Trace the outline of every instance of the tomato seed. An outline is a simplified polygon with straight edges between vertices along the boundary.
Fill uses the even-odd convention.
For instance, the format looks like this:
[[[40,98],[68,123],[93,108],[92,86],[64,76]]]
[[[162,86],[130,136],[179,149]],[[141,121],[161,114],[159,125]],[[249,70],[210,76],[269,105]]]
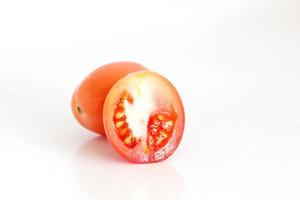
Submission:
[[[124,141],[125,144],[128,145],[131,143],[132,138],[131,134],[130,136],[126,137]]]
[[[160,114],[156,117],[161,121],[164,120],[164,116]]]
[[[128,128],[123,128],[125,129],[121,129],[119,133],[120,133],[121,136],[124,136],[128,134],[129,130]]]
[[[124,121],[117,121],[115,124],[116,128],[119,128],[117,129],[121,128],[124,123]]]
[[[116,120],[117,119],[121,119],[125,114],[124,112],[117,112],[115,115]]]

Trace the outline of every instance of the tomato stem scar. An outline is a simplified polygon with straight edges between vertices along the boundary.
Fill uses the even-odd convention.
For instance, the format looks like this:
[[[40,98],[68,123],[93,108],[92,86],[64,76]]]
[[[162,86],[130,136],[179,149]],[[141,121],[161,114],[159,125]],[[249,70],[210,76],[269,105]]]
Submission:
[[[83,113],[83,109],[78,105],[77,105],[76,109],[79,115],[82,115]]]

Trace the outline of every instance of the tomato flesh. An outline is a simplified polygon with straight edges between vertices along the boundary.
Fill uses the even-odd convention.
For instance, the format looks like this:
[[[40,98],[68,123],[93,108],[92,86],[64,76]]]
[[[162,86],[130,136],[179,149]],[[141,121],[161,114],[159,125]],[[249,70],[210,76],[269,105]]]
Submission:
[[[151,71],[146,70],[144,71],[136,72],[128,75],[121,79],[113,86],[105,100],[103,116],[105,129],[108,141],[119,154],[128,160],[137,163],[147,163],[158,162],[166,159],[174,153],[180,142],[182,137],[184,126],[184,111],[182,102],[180,97],[174,86],[165,78]]]

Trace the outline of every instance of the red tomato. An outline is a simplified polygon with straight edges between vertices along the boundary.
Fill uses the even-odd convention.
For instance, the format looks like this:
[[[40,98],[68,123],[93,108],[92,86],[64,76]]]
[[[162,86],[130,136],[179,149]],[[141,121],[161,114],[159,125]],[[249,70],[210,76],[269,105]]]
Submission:
[[[86,128],[97,133],[105,135],[104,130],[102,118],[103,114],[103,107],[104,101],[109,91],[114,84],[120,79],[130,73],[146,69],[145,67],[139,64],[131,62],[118,62],[114,63],[108,64],[97,69],[86,77],[74,92],[71,105],[73,114],[79,123]]]
[[[148,70],[144,70],[127,75],[114,84],[106,98],[104,105],[103,118],[107,139],[115,150],[122,156],[128,160],[135,163],[147,163],[158,162],[167,159],[177,148],[181,140],[183,133],[185,120],[183,104],[179,95],[175,88],[167,79],[156,73]]]

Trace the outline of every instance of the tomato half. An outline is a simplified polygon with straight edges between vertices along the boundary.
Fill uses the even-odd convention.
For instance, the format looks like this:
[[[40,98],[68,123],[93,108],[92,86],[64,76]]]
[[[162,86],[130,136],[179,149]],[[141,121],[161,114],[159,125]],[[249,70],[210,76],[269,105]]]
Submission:
[[[97,133],[105,135],[104,130],[102,117],[103,115],[103,105],[106,97],[109,91],[116,82],[123,77],[130,73],[146,69],[145,67],[137,63],[131,62],[117,62],[115,63],[107,64],[97,69],[93,72],[88,75],[75,90],[72,97],[72,101],[71,105],[73,114],[79,123],[86,128]]]
[[[108,140],[115,150],[122,156],[128,160],[135,163],[147,163],[158,162],[167,159],[177,148],[182,138],[185,123],[184,108],[180,97],[174,86],[164,77],[154,72],[148,70],[144,70],[127,75],[115,83],[107,96],[104,104],[103,117],[105,131]]]

